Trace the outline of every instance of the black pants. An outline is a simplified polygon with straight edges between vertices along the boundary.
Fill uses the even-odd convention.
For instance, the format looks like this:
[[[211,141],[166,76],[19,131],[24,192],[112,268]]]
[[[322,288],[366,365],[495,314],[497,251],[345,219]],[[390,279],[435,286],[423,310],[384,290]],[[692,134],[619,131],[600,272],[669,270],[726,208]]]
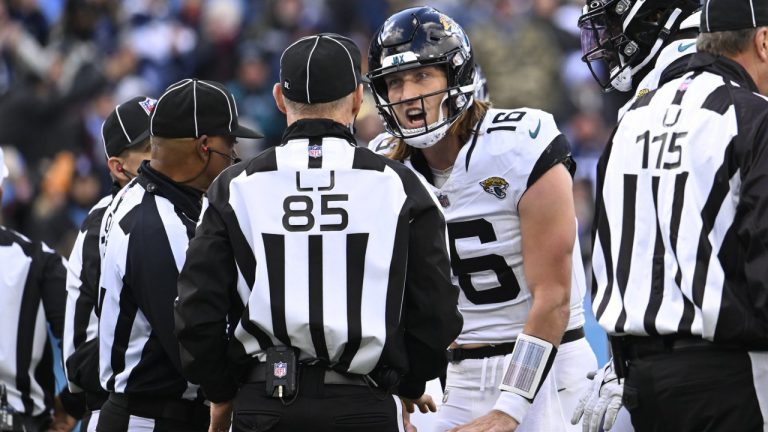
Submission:
[[[174,401],[166,401],[161,399],[143,398],[138,398],[134,401],[119,400],[111,396],[101,408],[96,431],[101,432],[207,432],[210,421],[208,408],[201,403]]]
[[[93,411],[87,410],[84,414],[81,420],[80,425],[80,431],[83,432],[87,432],[90,424],[93,419]]]
[[[394,397],[390,393],[364,386],[323,384],[322,375],[302,372],[299,382],[298,396],[291,405],[285,406],[281,400],[267,396],[264,382],[248,383],[242,385],[235,399],[234,405],[233,432],[296,432],[301,431],[324,432],[397,432],[402,424],[402,417]]]
[[[709,349],[692,349],[666,352],[630,359],[624,390],[623,404],[629,410],[635,432],[762,432],[764,422],[756,394],[755,385],[768,385],[768,383],[754,383],[751,361],[747,352]]]
[[[43,415],[34,416],[18,415],[14,416],[14,421],[20,421],[24,428],[27,432],[47,432],[52,420],[51,416],[47,414],[41,414]]]

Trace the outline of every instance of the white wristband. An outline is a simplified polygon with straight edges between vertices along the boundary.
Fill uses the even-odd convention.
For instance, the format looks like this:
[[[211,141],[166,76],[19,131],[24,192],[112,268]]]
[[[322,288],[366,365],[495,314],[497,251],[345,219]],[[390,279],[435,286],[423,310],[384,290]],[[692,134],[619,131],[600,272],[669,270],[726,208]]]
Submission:
[[[512,354],[505,358],[505,367],[500,386],[500,390],[517,394],[532,401],[546,377],[553,363],[557,350],[552,343],[536,337],[520,333],[517,338]]]
[[[506,414],[515,419],[519,423],[521,424],[527,412],[531,405],[531,403],[523,397],[515,393],[502,391],[493,408]]]

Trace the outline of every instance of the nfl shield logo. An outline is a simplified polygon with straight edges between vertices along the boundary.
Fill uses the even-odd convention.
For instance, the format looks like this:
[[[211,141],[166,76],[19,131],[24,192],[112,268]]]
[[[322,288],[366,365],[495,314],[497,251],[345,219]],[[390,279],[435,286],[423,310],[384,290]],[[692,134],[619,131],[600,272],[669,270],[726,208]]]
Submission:
[[[278,378],[282,378],[286,376],[287,374],[287,363],[283,362],[278,362],[273,364],[273,373],[274,377]]]
[[[318,145],[311,145],[308,147],[308,151],[309,157],[316,158],[322,157],[322,147]]]
[[[148,115],[150,115],[152,111],[153,111],[157,101],[155,99],[147,98],[145,100],[138,102],[141,107],[147,114]]]
[[[438,200],[442,207],[446,208],[446,207],[450,206],[450,202],[447,195],[441,193],[437,195]]]

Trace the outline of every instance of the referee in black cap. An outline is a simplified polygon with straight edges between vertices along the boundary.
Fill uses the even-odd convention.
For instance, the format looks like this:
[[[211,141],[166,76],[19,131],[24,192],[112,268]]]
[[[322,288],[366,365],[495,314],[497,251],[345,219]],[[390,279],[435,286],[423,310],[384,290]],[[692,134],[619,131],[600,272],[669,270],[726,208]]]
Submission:
[[[99,247],[99,230],[107,208],[118,191],[134,178],[142,161],[150,158],[149,118],[157,100],[144,96],[137,96],[117,106],[107,117],[102,126],[102,137],[107,164],[113,183],[112,193],[100,200],[90,211],[81,226],[68,261],[66,310],[63,343],[63,358],[69,387],[72,392],[84,395],[86,407],[81,424],[81,431],[93,432],[98,422],[99,411],[107,396],[99,382],[98,371],[99,358],[98,351],[98,298],[101,263]]]
[[[258,134],[239,125],[235,101],[229,91],[221,83],[186,78],[170,87],[159,97],[147,121],[151,137],[151,159],[142,163],[137,177],[116,195],[106,212],[101,230],[100,241],[102,256],[100,287],[101,314],[99,320],[99,369],[101,385],[110,393],[100,412],[97,429],[101,432],[148,431],[201,432],[209,430],[209,410],[199,386],[188,382],[182,377],[179,347],[174,334],[173,306],[177,293],[177,278],[185,257],[185,252],[205,202],[204,193],[214,178],[238,159],[234,148],[237,137],[259,138]]]
[[[425,405],[425,382],[438,376],[446,365],[445,351],[463,325],[457,309],[458,289],[451,284],[443,218],[439,206],[421,181],[406,167],[355,145],[351,128],[362,101],[359,50],[350,39],[334,34],[322,34],[303,38],[287,48],[281,58],[280,80],[273,92],[279,109],[288,116],[282,144],[222,173],[209,188],[209,202],[187,254],[187,260],[179,278],[179,297],[176,307],[176,331],[182,347],[182,363],[190,380],[199,383],[212,403],[212,431],[227,431],[233,407],[233,431],[342,431],[393,432],[403,429],[401,397]]]
[[[768,432],[768,127],[768,3],[764,0],[706,0],[703,4],[697,50],[684,69],[661,75],[660,87],[637,99],[623,116],[598,163],[594,253],[593,258],[595,316],[611,337],[616,373],[605,374],[598,405],[604,411],[621,400],[630,413],[635,431],[718,432]]]

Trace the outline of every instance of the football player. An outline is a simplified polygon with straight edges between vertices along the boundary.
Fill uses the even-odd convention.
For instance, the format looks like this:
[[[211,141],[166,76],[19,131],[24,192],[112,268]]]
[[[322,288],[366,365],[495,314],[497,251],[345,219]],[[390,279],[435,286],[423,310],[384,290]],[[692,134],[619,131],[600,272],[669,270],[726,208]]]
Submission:
[[[387,155],[392,149],[397,141],[397,137],[386,131],[384,131],[369,141],[367,147],[378,154]],[[475,64],[474,91],[474,100],[484,101],[482,102],[490,103],[490,96],[487,83],[487,79],[479,64]]]
[[[461,289],[459,306],[464,318],[464,330],[448,352],[447,384],[438,418],[438,430],[472,431],[511,430],[578,430],[565,421],[589,383],[584,376],[597,365],[595,357],[584,336],[582,302],[586,284],[577,241],[571,176],[575,168],[567,142],[549,113],[534,109],[491,109],[488,103],[474,98],[478,81],[470,41],[462,28],[447,16],[428,6],[399,11],[388,19],[373,38],[369,54],[369,80],[376,104],[390,138],[375,140],[372,147],[401,161],[425,178],[443,208],[447,223],[454,283]]]
[[[578,24],[581,31],[582,59],[588,66],[598,84],[606,91],[634,92],[634,96],[619,110],[619,119],[637,98],[656,88],[663,73],[674,73],[684,68],[690,55],[696,52],[696,38],[699,32],[700,10],[699,0],[587,0]]]
[[[657,88],[662,76],[681,74],[690,56],[696,52],[696,38],[699,32],[700,14],[699,0],[587,0],[578,23],[580,29],[583,55],[582,59],[589,67],[598,84],[606,91],[615,90],[634,93],[633,97],[618,111],[619,120],[636,99]],[[611,360],[594,374],[593,385],[582,397],[572,417],[572,423],[582,422],[585,432],[598,432],[602,423],[605,430],[624,432],[633,431],[628,412],[621,408],[623,388],[613,369]],[[601,274],[602,268],[593,268],[593,274]],[[596,311],[604,306],[593,304]],[[604,78],[602,72],[607,70],[608,76]]]

